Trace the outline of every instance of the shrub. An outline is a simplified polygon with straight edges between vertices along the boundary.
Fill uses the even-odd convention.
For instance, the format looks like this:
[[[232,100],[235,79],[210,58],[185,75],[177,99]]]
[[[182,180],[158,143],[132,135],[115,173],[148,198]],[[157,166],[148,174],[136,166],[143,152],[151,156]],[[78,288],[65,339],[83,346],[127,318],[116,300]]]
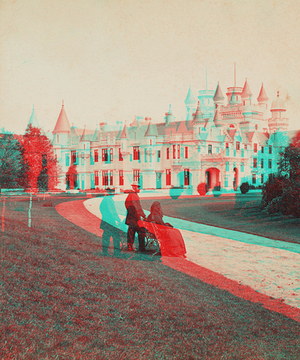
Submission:
[[[282,176],[278,175],[277,176],[272,174],[269,177],[269,178],[265,184],[263,185],[262,198],[261,207],[263,208],[267,206],[273,199],[277,197],[281,197],[283,193],[283,189],[285,185],[285,183],[287,179]]]
[[[249,191],[250,187],[248,182],[243,182],[240,186],[241,193],[244,194],[245,194]]]
[[[208,191],[208,187],[206,183],[199,183],[197,187],[197,192],[198,190],[199,195],[203,196],[204,194],[205,196]]]
[[[268,204],[266,208],[268,213],[270,214],[274,214],[275,213],[281,212],[282,207],[281,205],[282,201],[282,197],[275,197],[277,198],[273,198],[271,202]]]

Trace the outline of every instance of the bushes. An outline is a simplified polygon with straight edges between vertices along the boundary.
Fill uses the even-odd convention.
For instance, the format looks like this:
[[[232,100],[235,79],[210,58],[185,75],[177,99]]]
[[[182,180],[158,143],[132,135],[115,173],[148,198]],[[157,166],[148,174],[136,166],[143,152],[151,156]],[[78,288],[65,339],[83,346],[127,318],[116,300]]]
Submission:
[[[269,214],[277,213],[279,212],[285,215],[292,215],[296,217],[300,217],[300,180],[292,180],[288,178],[278,175],[276,176],[272,175],[265,184],[263,188],[263,193],[261,205],[262,208],[266,208]]]
[[[273,173],[269,177],[268,181],[263,185],[262,198],[262,202],[261,204],[262,208],[266,207],[274,198],[281,197],[283,193],[284,184],[287,179],[284,177],[279,175],[275,176]]]
[[[242,194],[245,194],[249,191],[250,187],[248,182],[245,182],[240,185],[240,189]]]
[[[208,187],[207,184],[203,182],[204,183],[199,183],[197,187],[197,192],[198,190],[199,195],[203,196],[204,194],[205,196],[208,191]]]

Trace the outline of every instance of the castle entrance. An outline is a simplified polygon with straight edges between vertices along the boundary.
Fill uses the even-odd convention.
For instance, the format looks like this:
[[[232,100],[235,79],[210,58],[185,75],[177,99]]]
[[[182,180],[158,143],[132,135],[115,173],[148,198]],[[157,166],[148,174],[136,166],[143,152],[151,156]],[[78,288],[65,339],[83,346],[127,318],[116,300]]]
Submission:
[[[212,189],[219,190],[220,188],[220,170],[216,168],[210,168],[206,170],[205,174],[206,180],[206,184],[208,188],[209,189],[214,190]]]

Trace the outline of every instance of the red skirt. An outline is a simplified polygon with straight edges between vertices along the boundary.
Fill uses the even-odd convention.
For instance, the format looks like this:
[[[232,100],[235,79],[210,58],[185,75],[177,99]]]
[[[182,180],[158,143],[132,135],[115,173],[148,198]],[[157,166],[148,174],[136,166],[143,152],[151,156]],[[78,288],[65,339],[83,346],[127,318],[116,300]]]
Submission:
[[[186,251],[184,240],[179,230],[174,228],[153,223],[144,221],[139,221],[139,226],[147,229],[150,233],[154,234],[160,244],[160,248],[162,256],[185,257]]]

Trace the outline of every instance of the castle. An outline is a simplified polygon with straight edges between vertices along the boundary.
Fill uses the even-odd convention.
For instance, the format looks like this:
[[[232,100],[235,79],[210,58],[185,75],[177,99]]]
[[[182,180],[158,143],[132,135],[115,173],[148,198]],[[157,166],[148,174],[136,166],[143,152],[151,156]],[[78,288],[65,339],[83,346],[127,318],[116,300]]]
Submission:
[[[95,130],[79,129],[70,125],[63,105],[52,134],[52,143],[63,172],[60,181],[60,188],[64,190],[73,189],[102,189],[107,188],[128,189],[133,181],[138,181],[142,189],[156,189],[180,187],[191,193],[196,192],[198,184],[205,182],[210,189],[232,190],[237,188],[241,183],[246,181],[255,186],[262,185],[268,178],[268,174],[276,172],[278,159],[282,150],[288,143],[288,119],[284,117],[286,108],[278,93],[269,110],[268,99],[263,83],[257,99],[257,105],[253,103],[247,78],[243,87],[228,87],[226,94],[226,104],[219,82],[215,90],[200,90],[197,101],[190,88],[185,100],[186,114],[185,120],[175,121],[170,105],[162,123],[152,123],[150,118],[136,117],[131,124],[118,123],[114,127],[102,122]],[[38,127],[33,109],[29,123]]]

